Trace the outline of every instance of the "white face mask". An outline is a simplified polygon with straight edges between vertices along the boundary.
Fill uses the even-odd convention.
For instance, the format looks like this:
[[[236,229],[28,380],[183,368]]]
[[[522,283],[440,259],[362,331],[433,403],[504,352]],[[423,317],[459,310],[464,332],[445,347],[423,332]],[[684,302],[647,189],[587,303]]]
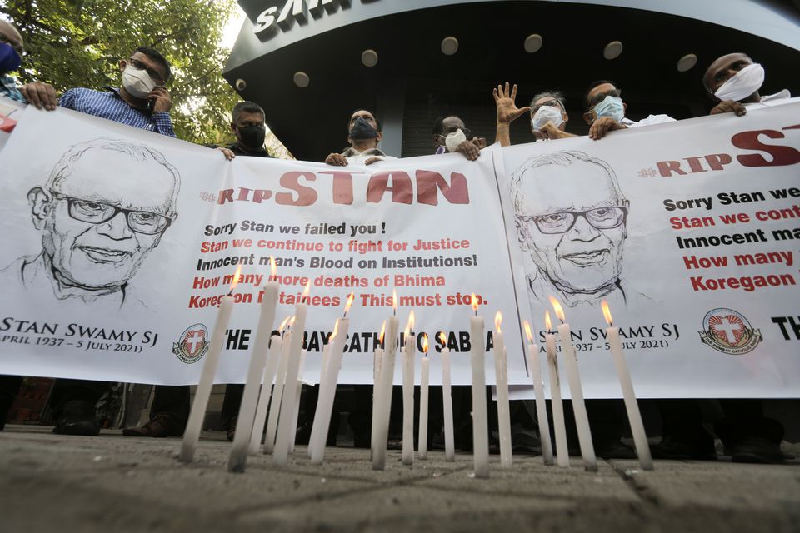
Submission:
[[[129,94],[135,98],[144,98],[158,85],[149,75],[146,70],[140,70],[129,64],[122,73],[122,86]]]
[[[533,116],[531,120],[531,124],[534,131],[540,131],[543,126],[548,122],[552,122],[557,129],[563,122],[563,116],[559,107],[542,105]]]
[[[715,93],[716,97],[723,101],[727,100],[738,101],[744,99],[760,89],[764,81],[765,75],[763,67],[757,63],[752,63],[744,68],[721,85]]]
[[[456,132],[452,132],[447,135],[445,139],[446,149],[447,147],[448,152],[454,152],[459,145],[467,140],[466,136],[460,128]]]

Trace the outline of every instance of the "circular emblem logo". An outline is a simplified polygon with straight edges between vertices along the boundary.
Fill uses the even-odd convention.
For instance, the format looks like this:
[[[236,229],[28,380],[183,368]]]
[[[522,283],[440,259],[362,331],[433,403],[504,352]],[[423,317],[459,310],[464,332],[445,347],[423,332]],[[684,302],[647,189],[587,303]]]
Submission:
[[[189,327],[182,333],[177,342],[172,344],[172,351],[179,359],[185,363],[190,364],[197,362],[205,355],[209,347],[207,328],[204,324],[198,323]]]
[[[762,339],[761,332],[753,328],[745,316],[734,310],[726,308],[717,308],[708,312],[703,319],[703,330],[699,332],[702,342],[716,350],[731,355],[742,355],[751,351],[757,346]]]

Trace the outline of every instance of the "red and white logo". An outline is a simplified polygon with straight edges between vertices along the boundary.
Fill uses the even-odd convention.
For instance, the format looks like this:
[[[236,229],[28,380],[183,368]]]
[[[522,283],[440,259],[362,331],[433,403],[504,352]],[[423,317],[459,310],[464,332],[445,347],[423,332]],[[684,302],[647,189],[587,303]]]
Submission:
[[[202,359],[209,347],[208,334],[206,326],[200,323],[188,327],[181,335],[178,342],[172,344],[172,352],[182,361],[188,364],[191,364]]]
[[[762,338],[760,331],[753,328],[745,316],[736,311],[725,308],[717,308],[708,312],[703,321],[703,331],[699,332],[702,342],[719,351],[732,355],[742,355],[751,351],[758,345]]]

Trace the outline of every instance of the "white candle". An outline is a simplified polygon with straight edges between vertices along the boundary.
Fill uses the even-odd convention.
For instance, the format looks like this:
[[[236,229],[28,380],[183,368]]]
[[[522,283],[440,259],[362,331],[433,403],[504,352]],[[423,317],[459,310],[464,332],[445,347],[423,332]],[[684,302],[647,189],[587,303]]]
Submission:
[[[553,460],[552,445],[547,417],[547,411],[544,396],[542,374],[538,354],[539,350],[539,346],[533,342],[533,336],[529,324],[524,321],[524,326],[528,340],[527,351],[527,359],[535,394],[538,426],[542,445],[542,451],[543,461],[545,465],[553,465]]]
[[[284,392],[284,398],[281,404],[278,422],[278,427],[275,444],[272,455],[273,463],[278,466],[285,466],[288,461],[288,453],[291,439],[295,436],[289,434],[293,425],[292,418],[297,391],[295,386],[290,386],[296,383],[298,376],[299,366],[303,348],[305,326],[308,308],[307,304],[303,303],[301,297],[301,302],[296,305],[295,320],[293,326],[294,332],[291,343],[285,383]],[[310,289],[310,280],[303,294],[304,298]]]
[[[296,392],[295,403],[292,420],[292,427],[290,433],[291,436],[289,449],[289,453],[293,453],[296,439],[298,421],[301,396],[303,383],[302,376],[307,352],[304,350],[301,357],[296,385]]]
[[[204,361],[200,379],[197,388],[183,438],[179,461],[184,462],[192,462],[201,430],[219,360],[233,308],[234,300],[233,296],[229,294],[221,298],[211,338],[210,345]],[[239,276],[240,268],[236,274],[232,291]]]
[[[245,472],[248,448],[251,439],[258,396],[268,352],[276,308],[279,287],[277,281],[269,281],[265,287],[262,302],[256,333],[256,339],[248,368],[245,387],[243,393],[232,446],[228,463],[228,472]]]
[[[653,470],[653,463],[647,439],[628,367],[622,348],[618,327],[613,327],[611,314],[606,301],[604,299],[602,303],[603,312],[609,325],[606,331],[609,344],[619,380],[622,388],[623,396],[639,462],[643,470]]]
[[[474,470],[475,476],[481,478],[489,476],[488,457],[488,433],[486,403],[486,388],[484,358],[485,347],[484,342],[484,325],[483,318],[477,315],[477,299],[473,293],[472,298],[472,306],[477,316],[470,317],[470,328],[472,380],[472,414]]]
[[[493,338],[493,351],[496,375],[497,405],[498,428],[500,445],[501,463],[502,468],[510,468],[512,464],[512,457],[510,412],[508,392],[506,355],[503,335],[500,327],[502,319],[502,314],[498,311],[495,320],[496,329]]]
[[[414,392],[414,379],[416,344],[416,336],[410,332],[413,327],[413,310],[409,318],[409,324],[406,329],[403,351],[402,378],[402,403],[403,407],[402,428],[402,448],[401,452],[402,464],[405,466],[411,466],[413,462],[413,455],[414,451],[413,438]]]
[[[334,331],[328,339],[327,344],[322,348],[320,377],[317,395],[317,407],[326,391],[324,391],[327,381],[326,377],[327,373],[330,352],[332,343],[335,338],[336,331]],[[313,451],[313,444],[317,439],[315,432],[318,426],[312,423],[312,429],[307,450],[307,456],[311,459]]]
[[[379,389],[377,395],[377,401],[376,416],[373,420],[372,465],[373,470],[385,470],[389,422],[389,418],[391,407],[391,392],[393,381],[396,351],[397,347],[397,336],[398,324],[395,316],[391,316],[388,320],[381,367]],[[397,302],[396,292],[393,301]]]
[[[558,466],[565,467],[570,466],[566,431],[561,394],[561,389],[557,363],[557,354],[555,337],[552,333],[552,325],[550,320],[549,311],[545,316],[545,321],[547,329],[546,338],[546,350],[550,384],[551,400],[557,453],[557,457],[556,461]]]
[[[428,348],[427,335],[423,335],[422,345],[424,354],[421,360],[421,388],[418,440],[418,455],[421,460],[427,460],[427,437],[428,415],[429,383],[429,359],[427,355]]]
[[[378,403],[378,396],[381,368],[383,356],[383,350],[380,348],[375,348],[373,358],[374,358],[373,373],[372,402],[371,431],[371,442],[374,443],[376,438]],[[382,331],[380,339],[382,338],[385,330],[385,322],[384,325],[384,331]]]
[[[443,345],[441,352],[442,362],[442,387],[444,418],[444,429],[445,451],[446,461],[451,462],[455,460],[453,419],[452,404],[451,378],[450,369],[450,355],[445,334],[442,332],[440,338]]]
[[[273,452],[277,430],[279,413],[282,402],[286,379],[286,373],[290,354],[290,350],[293,334],[291,329],[284,334],[280,359],[278,364],[277,371],[267,423],[267,429],[264,444],[264,454],[270,454]]]
[[[349,318],[339,318],[335,326],[336,336],[329,341],[331,347],[326,371],[324,391],[321,385],[315,417],[312,426],[312,436],[314,440],[310,442],[312,451],[311,460],[312,464],[321,464],[323,460],[329,427],[332,414],[332,410],[338,379],[338,375],[342,364],[343,350],[347,337],[349,326]]]
[[[262,435],[266,421],[272,388],[272,383],[281,354],[282,348],[282,338],[278,335],[273,335],[271,342],[267,359],[266,366],[262,380],[262,386],[256,411],[248,452],[249,455],[255,455],[259,453],[261,445]]]
[[[562,353],[570,389],[573,409],[581,452],[586,471],[597,471],[597,463],[594,451],[589,423],[582,391],[576,353],[571,337],[571,330],[568,323],[563,322],[565,318],[561,306],[555,299],[550,297],[559,319],[562,323],[557,328],[561,341]]]

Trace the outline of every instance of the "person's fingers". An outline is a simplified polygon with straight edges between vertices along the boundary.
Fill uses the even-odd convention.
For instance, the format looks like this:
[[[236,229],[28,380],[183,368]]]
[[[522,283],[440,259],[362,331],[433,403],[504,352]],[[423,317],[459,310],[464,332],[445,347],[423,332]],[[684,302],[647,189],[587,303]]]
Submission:
[[[48,110],[53,111],[57,106],[57,96],[55,90],[52,86],[53,85],[45,84],[46,94],[46,100],[45,104]]]
[[[33,84],[29,84],[23,87],[25,90],[23,94],[28,102],[29,104],[33,104],[37,109],[42,109],[42,104],[39,98],[38,92]]]
[[[517,84],[515,84],[512,86],[511,99],[514,100],[516,99],[517,91]]]
[[[507,98],[509,95],[509,82],[505,82],[504,93],[504,94]]]

